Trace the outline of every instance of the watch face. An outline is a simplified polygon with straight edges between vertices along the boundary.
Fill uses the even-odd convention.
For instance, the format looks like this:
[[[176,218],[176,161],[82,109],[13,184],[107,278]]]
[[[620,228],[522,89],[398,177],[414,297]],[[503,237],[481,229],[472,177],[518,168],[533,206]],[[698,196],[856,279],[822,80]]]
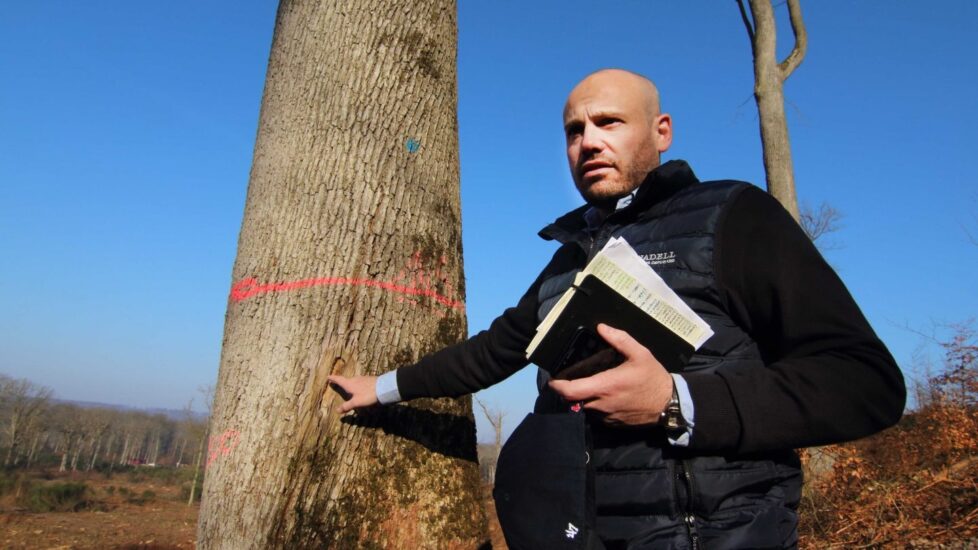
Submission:
[[[665,429],[668,431],[681,431],[686,429],[686,424],[678,403],[670,403],[664,412],[663,424]]]

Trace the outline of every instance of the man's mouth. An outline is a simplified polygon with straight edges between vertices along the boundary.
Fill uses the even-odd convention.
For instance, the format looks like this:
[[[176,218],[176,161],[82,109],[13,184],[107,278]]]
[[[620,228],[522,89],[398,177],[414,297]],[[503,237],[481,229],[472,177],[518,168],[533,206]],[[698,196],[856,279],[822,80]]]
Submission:
[[[596,177],[600,175],[602,171],[613,169],[613,164],[609,162],[601,160],[590,160],[582,164],[580,171],[581,177],[585,179]]]

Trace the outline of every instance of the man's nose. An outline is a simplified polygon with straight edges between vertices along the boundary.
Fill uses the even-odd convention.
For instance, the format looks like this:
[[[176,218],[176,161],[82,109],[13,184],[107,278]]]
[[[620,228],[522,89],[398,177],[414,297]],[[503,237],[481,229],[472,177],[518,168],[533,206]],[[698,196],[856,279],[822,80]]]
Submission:
[[[588,151],[593,152],[601,150],[603,147],[603,143],[600,131],[595,125],[589,123],[584,126],[582,135],[581,144],[582,151]]]

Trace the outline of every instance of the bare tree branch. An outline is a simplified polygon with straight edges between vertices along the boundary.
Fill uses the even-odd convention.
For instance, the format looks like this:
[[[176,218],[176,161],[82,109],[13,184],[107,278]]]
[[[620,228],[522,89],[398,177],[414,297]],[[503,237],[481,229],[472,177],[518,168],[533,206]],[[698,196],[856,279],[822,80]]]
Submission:
[[[27,430],[45,411],[48,407],[53,393],[51,389],[34,383],[26,379],[14,379],[4,375],[0,375],[0,418],[2,418],[2,431],[5,435],[8,445],[7,455],[2,465],[9,466],[14,457],[18,447],[23,441]]]
[[[791,25],[795,39],[795,43],[793,48],[789,55],[779,65],[782,76],[782,80],[786,80],[801,63],[807,51],[807,32],[802,17],[800,6],[800,0],[787,0]]]
[[[841,227],[840,222],[843,217],[842,213],[829,204],[823,202],[816,211],[806,204],[802,206],[800,214],[800,224],[802,228],[811,240],[815,242],[824,235],[838,231]]]
[[[496,432],[496,438],[497,442],[501,440],[502,426],[503,420],[505,416],[505,412],[495,409],[491,409],[481,400],[477,398],[473,398],[483,411],[484,415]]]
[[[963,224],[961,226],[963,231],[969,240],[973,245],[978,246],[978,236],[977,236]],[[974,218],[976,227],[978,227],[978,214]]]
[[[738,7],[744,24],[746,28],[753,50],[754,40],[754,29],[746,10],[742,0],[737,0]]]

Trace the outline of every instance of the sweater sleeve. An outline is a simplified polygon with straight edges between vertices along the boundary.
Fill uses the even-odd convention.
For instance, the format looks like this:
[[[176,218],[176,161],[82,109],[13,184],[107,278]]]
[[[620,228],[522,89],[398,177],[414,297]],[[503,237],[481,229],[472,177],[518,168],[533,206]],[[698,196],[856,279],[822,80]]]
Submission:
[[[718,286],[733,319],[745,329],[758,345],[765,368],[730,367],[707,374],[685,375],[697,412],[691,447],[699,450],[749,452],[827,444],[865,437],[897,422],[903,411],[906,394],[902,373],[857,306],[845,286],[791,216],[771,196],[755,187],[736,196],[718,230],[714,261]]]
[[[562,247],[515,306],[507,309],[491,323],[489,328],[464,341],[424,356],[417,363],[397,369],[397,385],[401,398],[406,400],[422,397],[454,397],[475,392],[502,381],[528,364],[525,354],[525,349],[535,333],[537,322],[538,296],[540,285],[560,262],[568,247]]]

